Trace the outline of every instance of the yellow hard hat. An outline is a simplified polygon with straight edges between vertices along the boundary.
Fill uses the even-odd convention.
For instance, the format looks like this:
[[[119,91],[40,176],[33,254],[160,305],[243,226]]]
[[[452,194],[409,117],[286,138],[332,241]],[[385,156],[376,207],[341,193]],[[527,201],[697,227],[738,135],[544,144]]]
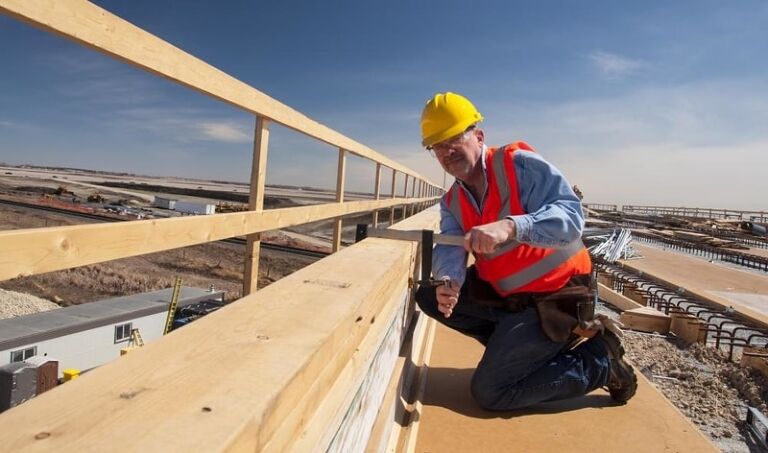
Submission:
[[[436,94],[424,107],[421,118],[422,145],[428,147],[464,132],[470,126],[483,120],[483,117],[469,100],[461,95],[450,92]]]

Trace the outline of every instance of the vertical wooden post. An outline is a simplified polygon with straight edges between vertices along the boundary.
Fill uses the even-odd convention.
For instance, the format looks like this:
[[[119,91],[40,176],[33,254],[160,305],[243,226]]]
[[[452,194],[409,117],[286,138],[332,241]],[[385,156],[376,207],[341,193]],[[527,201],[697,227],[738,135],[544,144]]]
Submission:
[[[418,191],[418,196],[419,198],[423,198],[423,194],[424,182],[423,180],[419,180]],[[421,211],[423,207],[423,202],[419,202],[417,206],[417,211]]]
[[[339,149],[338,165],[337,170],[336,201],[341,204],[344,200],[345,173],[346,159],[346,153],[344,149]],[[341,244],[342,222],[342,218],[340,217],[335,220],[333,237],[332,252],[337,252],[340,248]]]
[[[410,214],[411,216],[415,214],[416,206],[413,202],[414,197],[415,199],[416,192],[416,188],[418,180],[414,177],[412,186],[411,191],[411,203],[409,206],[410,210]]]
[[[402,198],[407,199],[407,191],[408,187],[409,175],[405,174],[405,179],[403,191],[402,196]],[[404,220],[406,217],[406,211],[408,206],[406,202],[403,205],[403,215],[402,219]]]
[[[374,196],[375,200],[380,200],[380,193],[381,171],[381,163],[377,163],[376,167],[375,182],[375,187]],[[374,210],[372,223],[373,228],[378,228],[378,210]]]
[[[265,187],[269,134],[269,120],[257,115],[255,126],[252,166],[250,185],[249,206],[249,211],[262,212]],[[247,235],[246,251],[244,267],[243,296],[255,292],[257,288],[260,248],[260,233]]]
[[[405,174],[405,179],[403,193],[403,198],[407,198],[408,183],[409,181],[410,176],[407,174]],[[409,206],[406,201],[403,205],[403,219],[405,219],[408,215],[408,208]]]
[[[392,173],[391,194],[391,198],[395,198],[396,173],[397,173],[395,169],[392,169]],[[393,205],[390,209],[390,220],[389,224],[390,226],[394,224],[394,216],[395,208]]]

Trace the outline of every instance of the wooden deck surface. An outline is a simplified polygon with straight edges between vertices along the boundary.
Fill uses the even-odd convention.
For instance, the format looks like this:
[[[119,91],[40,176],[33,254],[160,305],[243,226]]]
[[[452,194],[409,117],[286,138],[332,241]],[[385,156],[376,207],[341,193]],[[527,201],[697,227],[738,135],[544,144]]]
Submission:
[[[699,257],[672,252],[634,242],[633,246],[644,258],[623,261],[624,265],[662,279],[676,286],[681,287],[724,308],[731,307],[763,324],[768,325],[768,275],[753,271],[742,270],[716,263],[711,263]]]
[[[561,402],[542,404],[531,410],[503,413],[488,412],[480,409],[471,398],[469,390],[470,381],[474,368],[482,353],[482,347],[478,342],[440,325],[435,336],[421,415],[418,424],[415,451],[420,453],[485,452],[692,452],[698,453],[719,451],[641,375],[638,394],[625,406],[615,406],[605,390],[598,390],[586,396]]]

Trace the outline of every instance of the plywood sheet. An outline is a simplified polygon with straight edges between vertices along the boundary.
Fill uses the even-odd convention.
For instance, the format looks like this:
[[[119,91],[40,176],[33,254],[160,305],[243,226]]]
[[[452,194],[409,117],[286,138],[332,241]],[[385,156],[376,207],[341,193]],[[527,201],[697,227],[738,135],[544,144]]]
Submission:
[[[550,452],[716,452],[716,448],[641,375],[638,393],[626,406],[614,406],[606,392],[599,390],[583,397],[561,402],[543,404],[531,410],[498,413],[481,410],[470,397],[469,384],[473,370],[482,353],[482,346],[474,340],[439,325],[433,348],[415,452],[497,452],[501,451]]]

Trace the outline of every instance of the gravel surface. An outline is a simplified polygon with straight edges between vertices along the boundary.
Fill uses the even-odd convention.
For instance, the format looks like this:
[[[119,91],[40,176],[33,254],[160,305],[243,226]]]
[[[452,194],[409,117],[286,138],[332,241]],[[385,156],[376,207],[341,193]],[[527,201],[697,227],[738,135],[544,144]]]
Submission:
[[[10,318],[60,308],[56,303],[32,295],[0,289],[0,319]]]

